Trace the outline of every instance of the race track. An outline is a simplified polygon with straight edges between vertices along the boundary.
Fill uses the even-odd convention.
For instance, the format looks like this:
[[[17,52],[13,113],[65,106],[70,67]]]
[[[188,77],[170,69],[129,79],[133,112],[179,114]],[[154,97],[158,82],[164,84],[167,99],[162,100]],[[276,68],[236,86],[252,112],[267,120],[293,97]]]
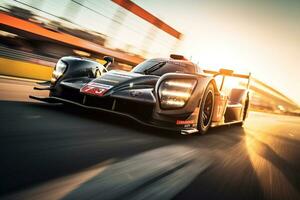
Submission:
[[[27,98],[32,92],[33,82],[21,80],[13,80],[1,77],[0,82],[0,155],[1,159],[0,178],[0,199],[20,199],[24,200],[55,199],[204,199],[300,199],[300,118],[288,116],[259,113],[252,112],[243,128],[234,126],[225,126],[212,129],[205,135],[192,135],[184,136],[174,133],[142,126],[131,120],[106,113],[88,111],[78,108],[47,104],[31,101]],[[44,91],[38,95],[47,95]]]

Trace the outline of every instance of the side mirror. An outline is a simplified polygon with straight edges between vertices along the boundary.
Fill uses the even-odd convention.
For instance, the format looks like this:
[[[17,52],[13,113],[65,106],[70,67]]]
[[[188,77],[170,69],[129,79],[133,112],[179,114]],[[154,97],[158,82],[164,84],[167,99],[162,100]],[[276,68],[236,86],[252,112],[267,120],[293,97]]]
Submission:
[[[106,68],[111,64],[114,62],[114,58],[109,56],[104,56],[103,58],[106,62],[104,65],[105,69]]]
[[[233,70],[225,69],[220,69],[219,72],[221,75],[229,76],[233,75],[234,71]]]

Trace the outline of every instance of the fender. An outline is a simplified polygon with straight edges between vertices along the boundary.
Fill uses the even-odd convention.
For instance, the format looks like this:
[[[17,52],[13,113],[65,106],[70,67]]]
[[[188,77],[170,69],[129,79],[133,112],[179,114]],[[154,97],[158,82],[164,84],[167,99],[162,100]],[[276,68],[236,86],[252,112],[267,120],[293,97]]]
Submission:
[[[51,83],[51,87],[50,96],[55,96],[59,95],[62,89],[62,85],[60,83],[65,80],[69,79],[78,78],[86,78],[91,80],[95,78],[97,68],[105,68],[104,66],[95,61],[88,59],[71,56],[66,56],[59,59],[67,65],[66,71],[65,72],[55,83]]]

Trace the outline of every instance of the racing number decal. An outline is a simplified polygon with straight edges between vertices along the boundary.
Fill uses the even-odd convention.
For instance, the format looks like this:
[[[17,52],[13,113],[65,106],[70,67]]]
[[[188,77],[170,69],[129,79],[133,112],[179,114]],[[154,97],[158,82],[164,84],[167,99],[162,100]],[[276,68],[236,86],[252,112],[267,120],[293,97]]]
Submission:
[[[92,82],[93,83],[89,83],[80,89],[80,92],[83,93],[93,95],[102,96],[113,86],[98,83]]]

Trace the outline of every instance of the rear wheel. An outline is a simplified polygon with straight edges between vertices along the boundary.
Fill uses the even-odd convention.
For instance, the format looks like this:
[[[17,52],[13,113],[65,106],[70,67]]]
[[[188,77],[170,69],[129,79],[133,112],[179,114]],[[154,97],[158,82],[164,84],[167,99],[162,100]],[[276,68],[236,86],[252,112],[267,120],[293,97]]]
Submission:
[[[198,127],[199,133],[203,134],[204,133],[208,130],[210,126],[212,121],[212,117],[214,108],[214,88],[212,84],[210,83],[206,89],[206,90],[201,101],[200,106],[198,120]]]

